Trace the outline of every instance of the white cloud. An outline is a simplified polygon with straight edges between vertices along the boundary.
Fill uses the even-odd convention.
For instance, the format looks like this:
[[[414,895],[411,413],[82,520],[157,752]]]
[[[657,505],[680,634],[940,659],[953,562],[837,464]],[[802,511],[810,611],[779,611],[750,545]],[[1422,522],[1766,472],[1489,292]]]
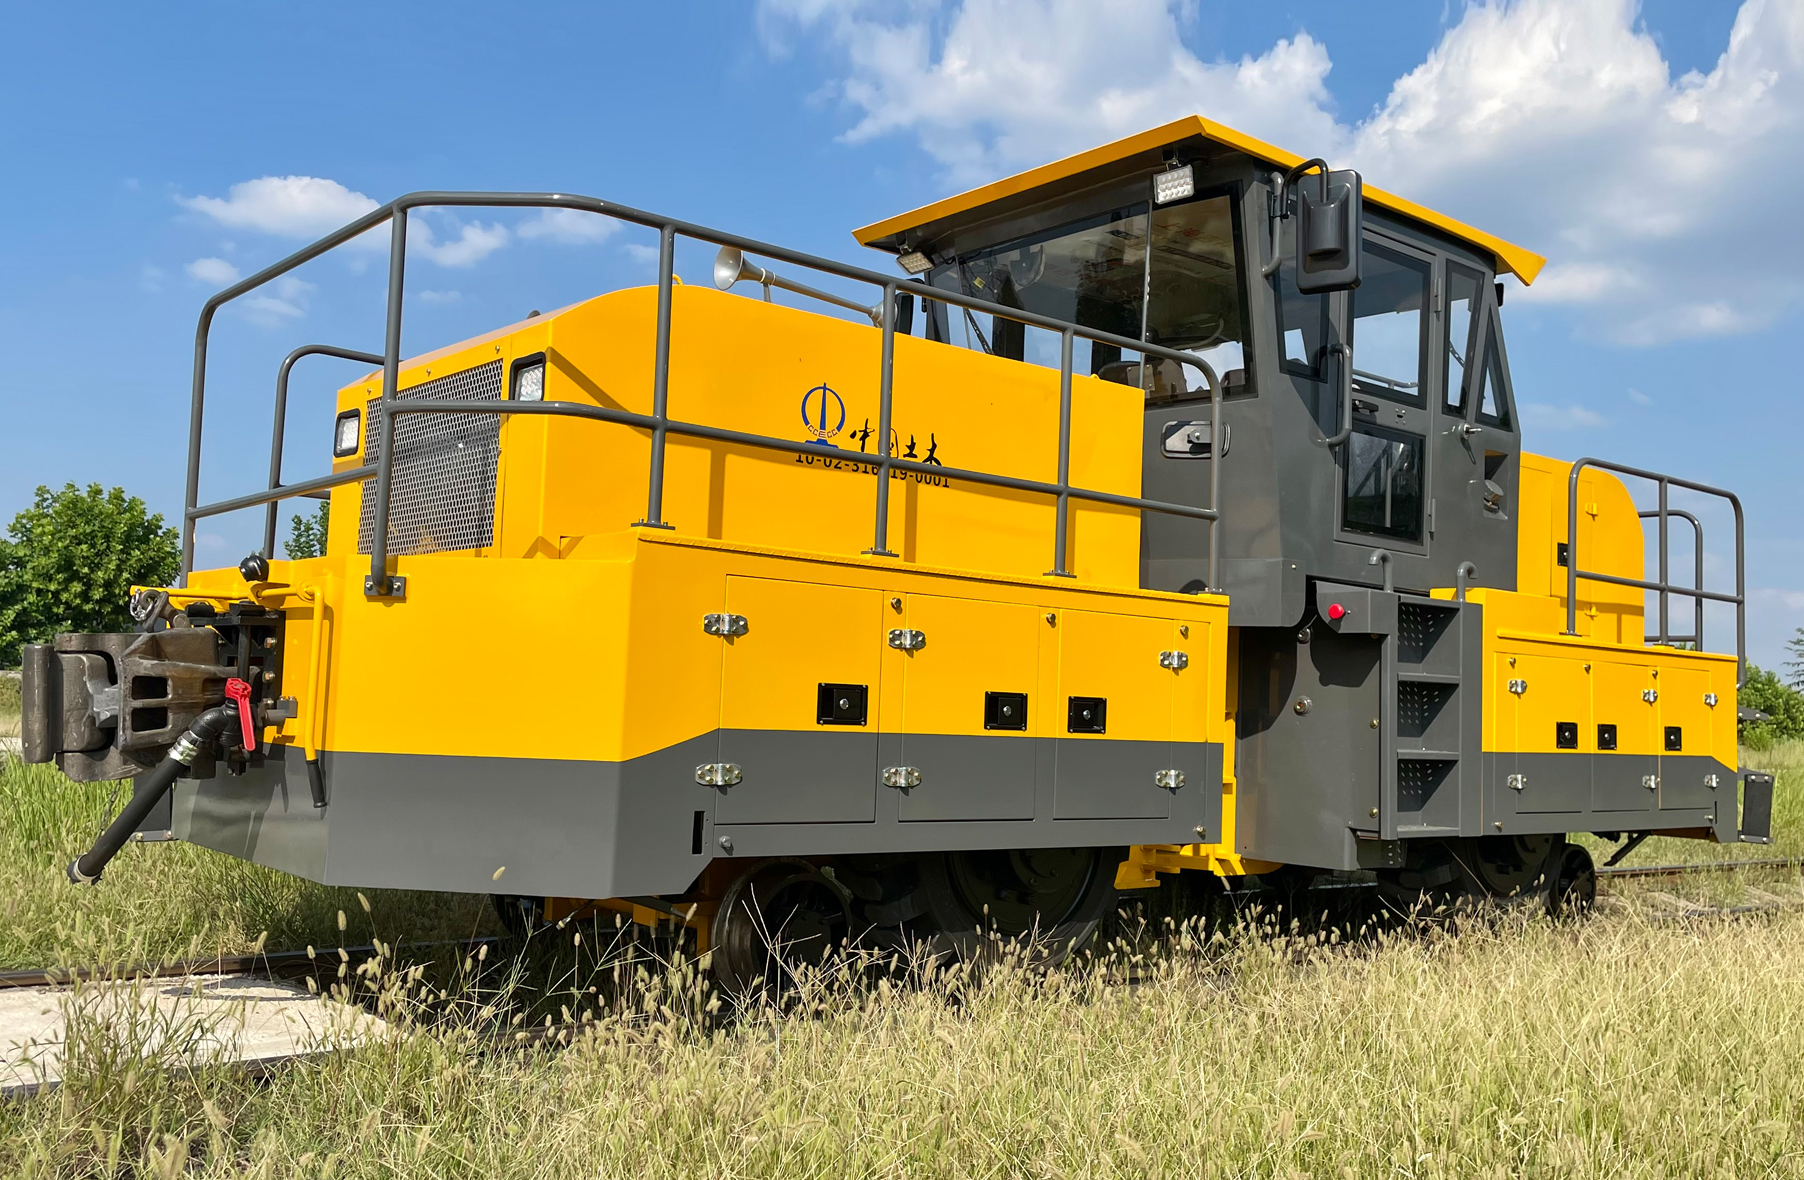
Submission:
[[[300,238],[317,238],[375,209],[379,203],[330,179],[305,176],[267,176],[232,185],[226,198],[202,196],[176,199],[180,204],[228,227],[250,229],[281,236]]]
[[[421,302],[429,304],[451,304],[461,302],[462,298],[461,292],[454,290],[422,290],[417,293],[417,297]]]
[[[604,241],[618,230],[619,222],[614,219],[574,209],[559,208],[542,210],[538,216],[520,223],[516,231],[520,238],[530,240],[547,240],[563,244],[589,244]]]
[[[1548,255],[1552,264],[1523,300],[1568,306],[1577,329],[1636,346],[1764,328],[1804,292],[1804,238],[1790,231],[1783,195],[1804,181],[1804,0],[1745,0],[1715,67],[1674,79],[1634,0],[1503,0],[1468,7],[1419,67],[1396,81],[1385,103],[1358,124],[1336,120],[1327,88],[1329,49],[1303,32],[1235,62],[1203,62],[1181,44],[1189,0],[965,0],[882,7],[869,0],[761,0],[761,22],[774,53],[788,32],[821,35],[843,61],[843,77],[828,91],[853,110],[848,141],[905,133],[941,165],[949,185],[975,184],[1195,112],[1296,150],[1352,163],[1375,183]]]
[[[1608,420],[1594,411],[1580,405],[1558,406],[1542,403],[1524,403],[1521,408],[1524,419],[1541,430],[1568,430],[1606,426]]]
[[[161,292],[166,274],[161,268],[151,264],[146,264],[141,267],[139,281],[140,288],[147,293],[157,293]]]
[[[416,216],[409,219],[409,252],[418,252],[441,266],[458,268],[472,266],[507,243],[509,236],[507,229],[498,223],[485,226],[478,222],[456,224],[459,237],[440,243],[429,225]]]
[[[188,263],[184,269],[188,275],[196,280],[210,285],[222,287],[237,281],[241,275],[238,268],[226,260],[215,257],[203,257]]]
[[[1627,395],[1630,400],[1638,406],[1647,407],[1654,404],[1653,398],[1635,388],[1628,388]]]
[[[246,297],[243,302],[243,310],[253,321],[267,325],[304,317],[308,308],[310,296],[316,289],[315,285],[286,274],[261,288],[257,293]]]

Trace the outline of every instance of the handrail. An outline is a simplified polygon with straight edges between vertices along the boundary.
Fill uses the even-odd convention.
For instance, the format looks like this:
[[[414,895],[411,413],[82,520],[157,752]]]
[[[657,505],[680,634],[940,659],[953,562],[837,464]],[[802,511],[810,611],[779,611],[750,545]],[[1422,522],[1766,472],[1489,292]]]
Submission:
[[[288,384],[291,369],[298,360],[310,355],[320,355],[380,366],[385,362],[382,356],[328,345],[315,344],[298,347],[286,357],[279,368],[276,389],[268,488],[273,491],[281,486],[281,469],[284,450]],[[278,517],[277,503],[271,500],[267,507],[264,544],[262,552],[265,559],[273,559]]]
[[[1576,635],[1576,587],[1579,579],[1656,591],[1662,595],[1660,613],[1662,637],[1667,633],[1666,595],[1675,594],[1692,597],[1697,604],[1697,645],[1702,648],[1702,605],[1705,600],[1728,602],[1736,605],[1738,674],[1737,689],[1746,682],[1746,645],[1745,524],[1741,502],[1735,494],[1719,488],[1586,456],[1573,464],[1569,475],[1568,520],[1566,635]],[[1658,507],[1650,514],[1658,520],[1659,580],[1634,579],[1580,569],[1577,538],[1578,480],[1585,467],[1594,467],[1653,481],[1659,486]],[[1704,590],[1702,583],[1702,527],[1695,517],[1685,514],[1697,528],[1699,583],[1694,589],[1672,585],[1668,579],[1668,519],[1682,511],[1669,508],[1668,497],[1671,485],[1728,500],[1734,514],[1736,550],[1736,591],[1733,595]]]
[[[1704,622],[1704,597],[1694,598],[1695,616],[1692,636],[1672,636],[1669,632],[1668,605],[1668,591],[1662,591],[1659,600],[1659,633],[1655,636],[1645,636],[1644,641],[1668,644],[1689,641],[1702,650]],[[1705,577],[1703,528],[1699,518],[1684,509],[1667,508],[1667,514],[1685,519],[1692,524],[1694,531],[1694,547],[1695,569],[1693,588],[1701,590],[1704,586]],[[1658,509],[1641,511],[1638,515],[1642,519],[1657,518],[1660,514]],[[1664,535],[1662,535],[1662,567],[1661,580],[1666,581]]]
[[[197,505],[208,336],[218,308],[388,220],[391,232],[381,395],[373,428],[378,434],[369,576],[365,582],[365,594],[388,597],[401,591],[399,581],[387,572],[387,529],[394,448],[394,416],[400,361],[407,214],[412,209],[426,207],[570,208],[658,229],[660,235],[657,328],[652,414],[631,416],[652,432],[646,517],[636,527],[670,528],[662,518],[665,440],[670,432],[787,450],[799,445],[786,440],[671,421],[667,413],[675,239],[679,235],[717,246],[727,246],[883,289],[879,438],[886,442],[877,460],[876,517],[871,556],[896,556],[887,547],[890,472],[897,470],[954,474],[952,469],[915,463],[890,455],[887,443],[892,422],[896,277],[594,198],[560,193],[460,192],[421,191],[403,195],[209,298],[197,324],[181,565],[182,584],[192,569],[196,519],[350,480],[350,472],[204,506]],[[1066,576],[1068,505],[1070,497],[1139,509],[1189,516],[1210,522],[1209,589],[1219,589],[1218,537],[1220,461],[1212,462],[1210,507],[1198,508],[1070,487],[1069,478],[1071,340],[1076,337],[1199,369],[1210,387],[1214,421],[1221,420],[1222,391],[1213,367],[1195,355],[923,284],[910,284],[910,292],[948,304],[1061,333],[1061,465],[1056,485],[964,470],[955,473],[974,482],[1051,494],[1057,497],[1054,576]],[[571,413],[573,409],[527,410],[510,401],[507,413]],[[442,413],[453,403],[438,402],[431,409]]]

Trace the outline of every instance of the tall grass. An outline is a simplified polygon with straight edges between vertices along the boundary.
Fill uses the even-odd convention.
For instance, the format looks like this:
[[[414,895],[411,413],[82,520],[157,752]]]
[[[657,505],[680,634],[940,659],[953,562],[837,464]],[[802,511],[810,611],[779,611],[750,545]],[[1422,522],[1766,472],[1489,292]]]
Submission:
[[[471,1022],[401,1025],[392,1039],[289,1068],[257,1083],[219,1068],[145,1070],[123,1085],[119,1051],[92,1051],[61,1091],[0,1109],[0,1167],[13,1174],[698,1177],[1276,1177],[1689,1176],[1798,1174],[1804,1136],[1804,917],[1791,912],[1756,921],[1650,922],[1631,912],[1577,926],[1525,921],[1406,933],[1355,945],[1253,933],[1184,941],[1139,964],[1140,983],[1120,987],[1103,963],[1040,975],[1014,966],[940,973],[906,988],[830,976],[813,982],[788,1008],[754,1007],[725,1025],[709,1018],[692,983],[647,991],[636,1010],[604,1017],[567,1049],[480,1036]]]
[[[263,943],[279,949],[366,941],[374,929],[391,939],[445,939],[491,932],[482,899],[465,895],[368,890],[373,912],[365,915],[354,890],[329,888],[186,843],[127,844],[95,887],[73,887],[63,875],[68,863],[87,848],[125,800],[130,784],[74,784],[48,766],[27,766],[0,753],[0,969],[165,961],[249,952]],[[351,916],[343,934],[338,924],[340,912]]]
[[[342,980],[391,1021],[392,1035],[358,1048],[340,1048],[255,1081],[229,1069],[150,1057],[134,1032],[76,1017],[67,1085],[0,1109],[0,1175],[779,1177],[1652,1177],[1804,1174],[1804,909],[1729,919],[1681,917],[1632,895],[1589,923],[1555,923],[1523,917],[1398,930],[1349,942],[1262,927],[1186,928],[1168,941],[1044,973],[1008,958],[982,969],[919,967],[905,980],[843,971],[806,978],[785,1004],[721,1005],[690,967],[645,971],[614,997],[517,977],[499,992],[478,968],[446,983],[393,964]],[[108,813],[104,793],[13,766],[4,772],[6,863],[25,849],[39,877],[7,879],[9,908],[35,888],[58,904],[5,916],[14,938],[49,946],[35,928],[69,905],[89,923],[86,945],[119,948],[161,923],[160,944],[250,938],[254,928],[334,946],[341,908],[388,940],[422,927],[421,910],[446,900],[373,894],[368,912],[355,899],[180,845],[131,848],[99,890],[72,893],[47,877]],[[1802,750],[1766,760],[1780,769],[1779,848],[1800,846]],[[594,1017],[568,1047],[521,1042],[523,1020],[585,1004]]]

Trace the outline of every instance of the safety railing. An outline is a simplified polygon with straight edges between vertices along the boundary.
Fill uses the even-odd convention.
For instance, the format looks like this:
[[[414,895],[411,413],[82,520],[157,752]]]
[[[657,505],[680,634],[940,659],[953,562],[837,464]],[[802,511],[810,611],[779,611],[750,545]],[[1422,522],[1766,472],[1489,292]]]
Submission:
[[[418,192],[402,196],[215,295],[204,305],[197,325],[181,559],[182,584],[192,570],[196,522],[204,517],[269,504],[264,548],[272,548],[276,502],[374,477],[373,536],[365,594],[382,598],[402,593],[404,583],[388,571],[388,532],[396,417],[407,413],[538,414],[587,418],[651,430],[647,512],[633,527],[672,528],[662,517],[666,442],[670,433],[793,453],[815,453],[814,444],[671,419],[668,411],[675,242],[678,236],[769,258],[882,289],[878,438],[891,438],[897,297],[904,292],[1060,333],[1060,419],[1056,483],[896,458],[887,445],[874,462],[877,476],[874,534],[866,555],[895,557],[888,545],[891,472],[931,474],[1055,498],[1053,567],[1047,576],[1073,577],[1067,566],[1070,500],[1077,500],[1203,520],[1209,523],[1208,588],[1219,589],[1218,534],[1221,463],[1211,454],[1210,503],[1205,508],[1077,487],[1070,483],[1073,354],[1075,338],[1198,368],[1210,389],[1213,423],[1221,421],[1222,387],[1209,363],[1183,352],[681,221],[589,197],[552,193]],[[641,414],[572,402],[430,401],[398,397],[407,215],[421,207],[559,208],[579,210],[655,229],[660,234],[657,319],[651,414]],[[277,416],[268,489],[205,505],[197,504],[204,414],[207,353],[211,324],[220,307],[386,222],[391,232],[383,354],[379,357],[318,345],[298,350],[285,361],[278,379]],[[286,377],[295,359],[315,353],[381,363],[384,379],[375,429],[380,431],[376,462],[291,484],[280,483],[280,438],[286,405]]]
[[[1577,584],[1580,579],[1642,589],[1658,594],[1658,632],[1644,637],[1644,643],[1690,643],[1703,650],[1705,603],[1709,601],[1732,603],[1736,609],[1737,687],[1741,687],[1746,675],[1746,608],[1744,518],[1741,502],[1733,493],[1676,477],[1587,457],[1572,464],[1568,489],[1567,598],[1565,635],[1576,635]],[[1638,512],[1641,518],[1657,520],[1657,580],[1637,579],[1581,569],[1578,542],[1578,483],[1581,472],[1588,466],[1647,480],[1658,485],[1657,508]],[[1668,505],[1672,486],[1724,499],[1733,510],[1735,525],[1735,594],[1704,589],[1704,531],[1701,521],[1691,513]],[[1669,522],[1674,516],[1689,521],[1693,526],[1696,552],[1694,586],[1673,585],[1670,578]],[[1694,627],[1691,636],[1672,636],[1670,628],[1670,599],[1674,595],[1694,599]]]

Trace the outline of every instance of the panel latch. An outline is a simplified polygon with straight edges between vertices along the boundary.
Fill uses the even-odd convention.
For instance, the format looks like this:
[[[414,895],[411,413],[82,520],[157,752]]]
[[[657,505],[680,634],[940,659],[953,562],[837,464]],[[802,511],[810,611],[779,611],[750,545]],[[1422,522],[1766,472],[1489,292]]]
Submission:
[[[1658,691],[1651,688],[1645,690],[1642,694],[1642,699],[1647,703],[1652,704],[1658,701]]]
[[[1185,785],[1186,777],[1183,771],[1178,769],[1163,769],[1155,772],[1155,782],[1158,787],[1174,792]]]
[[[1506,782],[1509,788],[1516,791],[1520,792],[1524,790],[1527,784],[1527,778],[1525,774],[1517,773],[1508,775]]]
[[[1642,778],[1642,784],[1644,788],[1651,790],[1657,789],[1659,785],[1659,777],[1655,775],[1644,775]]]
[[[1189,659],[1186,652],[1177,650],[1169,650],[1160,652],[1159,659],[1160,667],[1176,670],[1180,670],[1188,667]]]
[[[882,773],[882,781],[885,786],[900,789],[906,789],[919,786],[922,780],[921,771],[916,767],[910,766],[886,767]]]
[[[914,651],[923,649],[926,641],[924,631],[909,629],[893,629],[888,632],[887,641],[889,646],[904,651]]]
[[[1507,688],[1510,693],[1516,695],[1523,695],[1526,691],[1528,686],[1526,679],[1511,679],[1508,683]]]
[[[1717,789],[1720,781],[1719,776],[1713,773],[1705,776],[1704,781],[1706,786],[1713,790]]]
[[[714,763],[697,766],[695,774],[696,782],[702,785],[718,787],[734,785],[742,782],[742,773],[739,765],[730,763]]]
[[[1703,695],[1703,700],[1706,706],[1713,708],[1718,704],[1719,700],[1718,694],[1712,692],[1708,692]]]
[[[711,613],[704,616],[703,625],[704,632],[710,635],[725,637],[733,637],[746,635],[748,628],[748,619],[742,615],[727,613]]]

